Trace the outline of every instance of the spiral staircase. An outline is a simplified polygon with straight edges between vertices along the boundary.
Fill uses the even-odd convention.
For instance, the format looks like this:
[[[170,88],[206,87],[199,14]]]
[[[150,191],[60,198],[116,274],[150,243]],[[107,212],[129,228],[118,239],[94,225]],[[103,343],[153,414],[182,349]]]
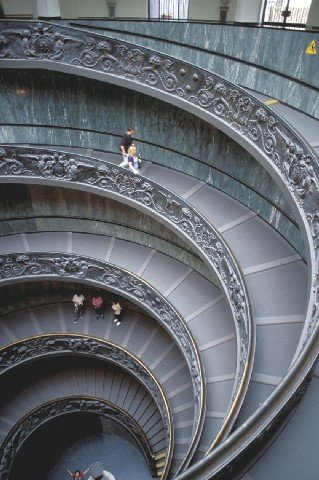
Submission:
[[[0,257],[1,316],[0,321],[1,398],[0,409],[0,478],[13,480],[20,453],[41,426],[63,415],[88,412],[113,419],[125,428],[147,464],[150,477],[186,479],[264,479],[275,468],[274,478],[294,478],[309,460],[316,420],[314,400],[318,389],[315,365],[318,346],[318,164],[316,149],[312,147],[318,140],[317,121],[287,106],[267,108],[269,98],[257,93],[253,95],[197,65],[147,49],[137,37],[134,45],[98,33],[93,29],[26,22],[1,22],[1,51],[2,85],[11,122],[1,123],[0,190],[4,211],[1,218]],[[232,175],[207,165],[202,172],[198,164],[210,155],[203,147],[197,158],[164,145],[151,144],[145,136],[139,139],[143,153],[143,165],[138,176],[119,166],[118,136],[110,131],[103,138],[107,146],[103,149],[96,133],[82,124],[78,141],[66,140],[62,126],[42,125],[32,118],[36,103],[28,102],[19,83],[23,74],[36,102],[42,95],[32,72],[48,81],[82,82],[81,77],[88,78],[95,98],[82,91],[75,113],[59,110],[64,101],[62,92],[41,107],[49,119],[55,109],[62,116],[80,116],[85,102],[103,102],[100,85],[119,101],[114,120],[115,130],[128,111],[138,113],[138,98],[153,97],[161,109],[173,104],[172,122],[178,124],[177,112],[189,116],[189,123],[203,122],[200,133],[213,136],[222,147],[224,158],[236,158]],[[86,296],[85,316],[74,323],[71,299],[74,291],[80,289]],[[97,290],[105,300],[104,318],[96,319],[88,301]],[[113,321],[111,302],[118,297],[123,307],[123,323],[118,327]],[[256,174],[251,185],[239,169],[245,154]],[[9,80],[12,71],[19,73],[15,93],[24,100],[22,114]],[[292,465],[304,421],[310,424],[297,451],[301,459],[297,467]],[[137,105],[119,106],[126,91]],[[314,465],[303,477],[313,478]],[[182,124],[178,134],[188,137]],[[85,145],[85,135],[90,136],[90,146]],[[263,204],[272,206],[269,216]]]

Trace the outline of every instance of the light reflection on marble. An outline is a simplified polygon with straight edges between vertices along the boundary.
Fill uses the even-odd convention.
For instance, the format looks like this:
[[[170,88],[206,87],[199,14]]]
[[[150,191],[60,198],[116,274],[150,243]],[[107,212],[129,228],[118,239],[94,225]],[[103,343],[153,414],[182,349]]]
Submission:
[[[278,99],[319,119],[319,100],[318,91],[307,86],[319,87],[318,62],[315,55],[306,55],[305,50],[310,41],[315,39],[319,44],[319,34],[315,32],[307,32],[276,29],[206,24],[156,22],[80,21],[88,25],[98,25],[105,28],[105,34],[148,47],[210,70],[232,82]],[[168,40],[174,39],[180,46],[160,40]],[[207,51],[192,50],[191,45]],[[305,84],[295,83],[295,78]],[[148,34],[159,39],[147,38]],[[147,37],[141,37],[133,33],[139,33]],[[285,77],[279,76],[277,72],[282,73]],[[102,28],[98,33],[104,33]],[[120,30],[113,33],[113,29]],[[263,67],[269,68],[267,72]]]

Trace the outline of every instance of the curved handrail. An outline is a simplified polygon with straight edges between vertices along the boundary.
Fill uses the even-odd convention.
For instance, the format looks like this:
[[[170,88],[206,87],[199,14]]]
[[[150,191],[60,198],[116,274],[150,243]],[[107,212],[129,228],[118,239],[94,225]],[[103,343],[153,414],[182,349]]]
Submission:
[[[143,362],[125,349],[109,341],[80,334],[49,334],[30,337],[10,344],[0,350],[0,375],[14,368],[44,357],[70,354],[85,355],[101,359],[115,364],[120,366],[134,376],[138,381],[142,383],[152,396],[160,412],[166,433],[165,437],[166,441],[167,454],[163,471],[161,478],[165,480],[169,472],[173,451],[174,434],[172,416],[171,410],[165,394],[160,384],[153,374]],[[0,472],[1,480],[7,468],[7,459],[5,453],[0,459]]]
[[[58,417],[72,413],[89,413],[112,419],[126,429],[133,437],[142,451],[151,472],[155,476],[156,470],[152,448],[146,436],[138,422],[126,410],[111,402],[98,397],[86,396],[71,396],[69,397],[62,397],[45,403],[40,406],[35,408],[25,415],[9,432],[1,444],[0,453],[0,465],[1,479],[8,478],[16,456],[27,439],[40,427],[49,421]],[[1,469],[1,463],[5,464],[5,471]]]
[[[219,128],[249,151],[267,170],[288,195],[307,242],[309,270],[309,296],[307,316],[292,366],[284,379],[258,413],[258,420],[253,416],[248,422],[250,433],[245,442],[237,440],[236,452],[229,450],[229,461],[242,454],[254,437],[266,435],[273,418],[296,393],[302,386],[306,376],[314,361],[318,350],[318,336],[319,282],[317,278],[317,269],[319,237],[319,172],[317,155],[300,136],[277,114],[239,87],[212,73],[184,62],[148,49],[115,39],[75,29],[47,24],[34,24],[16,21],[11,29],[4,22],[1,26],[3,38],[1,55],[4,59],[2,64],[11,68],[20,67],[33,68],[41,64],[41,68],[56,69],[115,83],[155,96],[188,110]],[[211,477],[219,468],[212,455],[205,459],[208,465],[211,461]],[[223,453],[229,448],[231,442],[225,442]]]
[[[235,380],[231,401],[222,426],[214,443],[220,441],[229,431],[237,416],[248,385],[252,369],[255,344],[255,332],[250,310],[250,305],[246,288],[242,273],[229,248],[218,232],[208,221],[183,199],[167,189],[150,180],[146,180],[108,162],[79,155],[43,149],[7,146],[3,145],[0,151],[0,182],[9,182],[53,184],[71,188],[79,188],[98,193],[132,203],[155,217],[158,217],[192,246],[208,264],[218,278],[230,304],[235,323],[237,338],[237,363]],[[188,455],[184,465],[190,460],[192,455]]]
[[[182,37],[178,38],[169,36],[169,32],[161,32],[163,36],[157,35],[150,32],[153,30],[148,28],[142,32],[137,30],[125,29],[118,23],[122,21],[125,22],[127,27],[127,20],[118,18],[114,21],[110,21],[103,19],[93,19],[83,20],[70,19],[68,26],[97,32],[103,35],[118,35],[134,36],[134,38],[139,38],[166,43],[177,47],[181,45],[193,51],[206,53],[232,61],[236,64],[242,64],[249,67],[254,67],[278,76],[314,90],[319,91],[318,86],[314,83],[313,79],[304,80],[300,78],[293,77],[283,70],[272,68],[260,62],[258,56],[255,62],[246,57],[237,56],[226,51],[220,51],[211,44],[210,46],[205,43],[205,37],[200,36],[193,38],[193,42]],[[211,23],[207,22],[209,25],[225,27],[229,26],[250,29],[254,27],[259,28],[263,26],[258,24],[242,24],[238,23],[234,24],[227,23],[223,24],[216,22]],[[220,34],[222,32],[211,32],[212,36]],[[275,25],[271,21],[270,25],[275,29]],[[294,25],[289,23],[289,31],[292,25],[292,30]],[[300,28],[302,24],[295,25],[296,28]],[[281,27],[280,31],[282,35],[284,31]],[[116,23],[116,28],[112,23]],[[193,21],[192,19],[191,23],[196,23]],[[276,26],[280,26],[279,22]],[[133,19],[132,23],[135,23]],[[299,30],[299,34],[302,32]]]
[[[272,197],[271,192],[261,192],[253,185],[248,183],[242,178],[237,178],[234,174],[230,172],[222,165],[219,166],[211,164],[209,166],[214,173],[225,175],[225,177],[241,184],[252,192],[260,197],[264,201],[268,203],[296,227],[299,228],[297,223],[293,217],[281,206],[277,198]],[[79,133],[80,136],[83,133],[91,133],[105,136],[111,138],[115,137],[119,140],[113,144],[120,142],[121,135],[112,132],[71,126],[69,125],[50,125],[38,123],[0,123],[0,128],[7,129],[7,127],[22,128],[34,128],[38,131],[41,129],[45,129],[61,131],[73,131]],[[160,156],[162,150],[167,151],[174,155],[178,155],[190,161],[194,161],[201,165],[207,165],[206,161],[199,157],[194,156],[184,152],[182,153],[176,149],[149,141],[134,134],[134,140],[140,145],[157,148]],[[49,143],[43,142],[38,142],[33,139],[32,143],[30,142],[12,142],[12,144],[22,146],[27,144],[36,148],[47,148]],[[95,152],[100,152],[119,155],[118,151],[98,148],[94,148],[94,153],[89,156],[95,157]],[[54,149],[62,150],[70,145],[54,143]],[[151,158],[140,155],[141,160],[152,162]],[[232,196],[229,192],[225,191],[221,186],[217,188],[228,195]],[[243,199],[232,197],[247,206]],[[166,166],[166,168],[174,169],[174,165]],[[77,150],[82,147],[78,145],[73,145]],[[88,149],[83,147],[83,153]],[[189,172],[188,175],[193,176]],[[285,239],[289,242],[289,238]]]
[[[205,415],[205,405],[206,395],[205,374],[197,346],[186,323],[178,312],[164,296],[146,281],[125,269],[105,261],[81,255],[50,252],[15,253],[0,257],[0,286],[15,282],[20,280],[60,278],[66,280],[74,280],[97,285],[119,294],[130,299],[147,311],[165,328],[176,343],[186,362],[191,377],[195,404],[194,411],[194,420],[191,444],[197,445],[201,433]]]

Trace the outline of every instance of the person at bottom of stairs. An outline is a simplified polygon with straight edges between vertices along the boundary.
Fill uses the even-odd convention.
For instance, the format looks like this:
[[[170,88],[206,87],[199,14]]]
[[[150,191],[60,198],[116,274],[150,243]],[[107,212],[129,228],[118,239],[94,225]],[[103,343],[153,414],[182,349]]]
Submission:
[[[114,324],[115,322],[117,326],[121,325],[122,321],[122,308],[119,302],[117,300],[112,302],[112,308],[114,312]]]
[[[79,471],[81,470],[77,470],[73,473],[69,468],[67,471],[72,478],[75,479],[79,479],[84,478],[85,475],[89,472],[90,468],[90,467],[83,472]]]

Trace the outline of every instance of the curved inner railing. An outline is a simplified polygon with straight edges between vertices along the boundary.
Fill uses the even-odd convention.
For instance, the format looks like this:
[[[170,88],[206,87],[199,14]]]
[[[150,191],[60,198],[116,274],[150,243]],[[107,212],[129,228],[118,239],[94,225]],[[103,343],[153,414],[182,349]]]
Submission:
[[[184,356],[191,376],[194,396],[194,420],[191,444],[194,444],[194,449],[199,441],[205,416],[205,376],[198,349],[189,329],[181,316],[166,298],[144,280],[122,268],[105,261],[83,256],[48,252],[37,253],[33,252],[29,254],[22,253],[0,256],[0,286],[10,282],[40,278],[45,279],[59,278],[97,284],[132,300],[150,313],[169,333]]]
[[[107,162],[68,153],[22,147],[3,146],[0,156],[0,182],[13,182],[58,184],[65,187],[86,189],[132,203],[155,217],[159,217],[170,228],[174,230],[196,250],[216,274],[230,304],[234,319],[237,337],[237,366],[232,398],[221,429],[215,442],[216,443],[226,436],[237,416],[247,388],[251,374],[255,344],[254,326],[252,321],[248,296],[242,274],[229,248],[218,232],[209,222],[184,200],[172,192],[152,181],[143,178]]]
[[[139,359],[123,348],[108,341],[97,338],[79,334],[46,334],[27,338],[22,340],[8,345],[0,350],[0,374],[2,374],[36,359],[52,356],[72,354],[85,355],[98,358],[113,363],[129,372],[140,382],[144,385],[153,398],[158,408],[161,415],[165,431],[166,447],[167,454],[165,460],[165,464],[161,479],[166,480],[172,459],[174,440],[173,424],[171,410],[162,387],[152,373]],[[6,480],[8,473],[8,454],[10,459],[12,448],[12,444],[9,442],[5,444],[5,450],[1,451],[0,464],[0,476],[1,480]]]
[[[0,453],[0,457],[5,463],[5,470],[1,470],[1,465],[0,463],[1,480],[8,478],[16,456],[28,438],[44,424],[59,417],[72,413],[89,413],[97,415],[101,417],[110,418],[119,424],[129,432],[140,447],[150,470],[155,477],[156,469],[154,461],[154,455],[149,442],[142,429],[133,417],[123,409],[107,400],[95,397],[85,396],[69,396],[71,397],[59,398],[53,401],[47,402],[34,409],[22,418],[10,431],[1,444]]]
[[[162,54],[115,39],[66,27],[44,24],[35,24],[24,22],[15,22],[11,24],[1,23],[2,43],[0,54],[3,59],[3,65],[10,68],[23,67],[55,69],[112,82],[156,96],[190,111],[221,129],[250,152],[266,168],[288,196],[307,242],[309,275],[309,297],[307,317],[292,367],[280,385],[259,410],[243,427],[241,441],[234,435],[220,448],[210,454],[202,464],[204,470],[209,468],[211,473],[223,470],[225,463],[224,453],[229,462],[242,455],[253,439],[267,435],[273,419],[294,396],[301,387],[317,355],[319,292],[318,252],[319,238],[319,174],[318,159],[315,153],[306,143],[284,120],[247,92],[212,73]],[[194,470],[200,476],[200,467]]]

